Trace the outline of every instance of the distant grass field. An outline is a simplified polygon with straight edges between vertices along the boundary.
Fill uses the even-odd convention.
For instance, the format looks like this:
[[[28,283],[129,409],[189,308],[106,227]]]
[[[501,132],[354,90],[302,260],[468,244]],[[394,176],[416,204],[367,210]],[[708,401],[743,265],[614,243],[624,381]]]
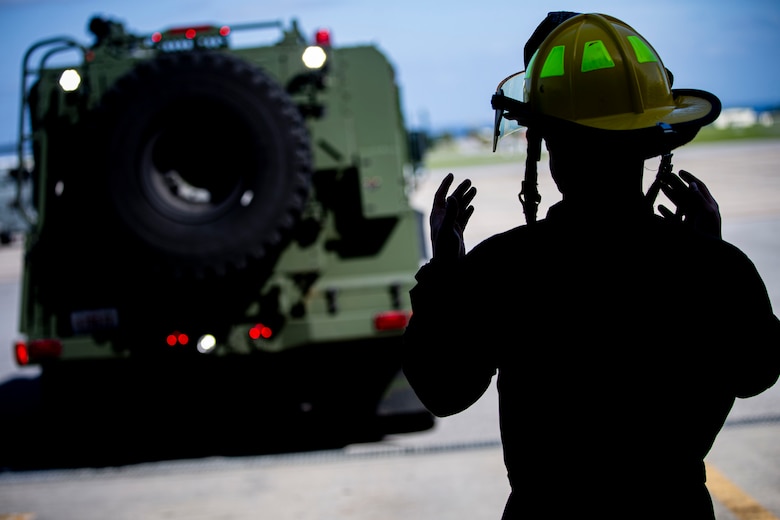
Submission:
[[[731,140],[733,139],[780,138],[780,122],[770,126],[755,125],[745,128],[736,128],[718,129],[711,125],[701,129],[694,141],[695,143],[715,141]]]
[[[526,154],[522,151],[512,153],[504,152],[500,149],[494,154],[486,143],[484,151],[472,151],[468,153],[462,153],[452,142],[440,142],[434,144],[427,153],[424,163],[426,168],[430,169],[484,165],[523,161]],[[701,143],[741,139],[780,139],[780,123],[769,126],[756,125],[745,128],[734,128],[718,129],[711,125],[701,129],[698,135],[690,145]]]

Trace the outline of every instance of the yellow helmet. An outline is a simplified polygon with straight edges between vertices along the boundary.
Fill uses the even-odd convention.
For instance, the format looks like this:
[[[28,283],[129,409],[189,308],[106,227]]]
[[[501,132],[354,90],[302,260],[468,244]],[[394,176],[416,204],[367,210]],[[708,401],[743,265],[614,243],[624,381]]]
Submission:
[[[528,127],[527,142],[526,175],[520,197],[529,224],[535,221],[539,199],[536,164],[540,156],[541,140],[559,133],[582,144],[602,140],[611,144],[613,150],[648,158],[667,153],[693,139],[702,127],[714,121],[720,113],[722,103],[712,93],[691,89],[672,89],[672,76],[652,46],[630,26],[612,16],[559,11],[549,13],[525,45],[524,60],[527,69],[502,80],[491,100],[495,113],[494,152],[499,138],[522,126]]]
[[[660,136],[665,129],[668,135],[675,129],[687,130],[685,143],[703,126],[715,120],[720,112],[720,102],[714,95],[700,90],[684,89],[672,90],[671,76],[653,47],[631,27],[616,18],[602,14],[581,14],[572,13],[571,17],[560,23],[545,37],[531,57],[525,72],[513,75],[501,82],[493,103],[499,124],[499,114],[524,126],[559,126],[566,122],[594,129],[619,131],[651,129]],[[678,136],[669,142],[669,149],[683,144]],[[651,139],[652,135],[636,134],[639,139]]]

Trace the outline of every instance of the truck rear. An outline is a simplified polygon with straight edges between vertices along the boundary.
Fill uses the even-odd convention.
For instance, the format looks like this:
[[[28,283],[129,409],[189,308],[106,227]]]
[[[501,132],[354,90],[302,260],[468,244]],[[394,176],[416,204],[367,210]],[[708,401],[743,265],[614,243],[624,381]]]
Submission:
[[[296,436],[302,439],[347,430],[369,437],[430,428],[433,420],[410,390],[400,370],[398,347],[410,313],[408,293],[425,252],[420,214],[409,205],[409,193],[422,158],[417,134],[406,129],[392,65],[375,45],[335,47],[327,31],[318,31],[312,42],[305,39],[294,20],[288,29],[280,22],[226,26],[182,26],[148,35],[131,35],[116,21],[95,18],[89,23],[95,42],[88,46],[60,37],[35,43],[23,58],[24,100],[20,121],[19,164],[30,149],[33,166],[17,179],[30,179],[33,198],[18,205],[30,223],[25,242],[17,360],[20,365],[40,365],[45,415],[97,409],[121,422],[142,414],[146,420],[209,421],[263,425],[261,438]],[[231,37],[251,31],[281,33],[271,45],[232,47]]]

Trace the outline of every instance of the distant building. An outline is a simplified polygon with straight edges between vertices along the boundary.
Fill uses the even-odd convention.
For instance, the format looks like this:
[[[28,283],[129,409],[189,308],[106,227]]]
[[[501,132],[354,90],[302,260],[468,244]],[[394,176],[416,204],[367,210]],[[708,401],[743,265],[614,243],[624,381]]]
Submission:
[[[770,112],[759,112],[752,108],[741,107],[723,109],[719,117],[713,124],[714,127],[719,129],[734,128],[746,128],[757,125],[770,126],[774,125],[774,118]]]

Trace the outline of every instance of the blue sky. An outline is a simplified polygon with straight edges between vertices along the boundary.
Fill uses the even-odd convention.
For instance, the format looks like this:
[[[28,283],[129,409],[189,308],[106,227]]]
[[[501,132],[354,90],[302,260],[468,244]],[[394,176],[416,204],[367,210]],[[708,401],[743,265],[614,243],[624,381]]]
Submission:
[[[486,125],[491,121],[490,98],[499,80],[522,68],[522,51],[524,43],[549,10],[607,13],[622,19],[650,41],[675,77],[675,87],[707,89],[720,97],[725,106],[780,104],[780,0],[657,0],[638,2],[624,0],[560,1],[554,4],[545,0],[483,1],[398,0],[377,2],[366,0],[293,0],[274,2],[247,0],[0,0],[0,36],[3,50],[0,59],[0,146],[14,141],[17,133],[21,83],[20,72],[23,53],[33,42],[53,36],[71,36],[86,44],[93,41],[86,27],[91,16],[99,14],[124,22],[129,31],[145,34],[168,27],[204,23],[226,24],[259,21],[297,19],[305,35],[312,35],[317,28],[326,27],[332,30],[334,45],[375,43],[388,55],[395,68],[401,89],[402,106],[409,125],[437,130],[448,127]]]

